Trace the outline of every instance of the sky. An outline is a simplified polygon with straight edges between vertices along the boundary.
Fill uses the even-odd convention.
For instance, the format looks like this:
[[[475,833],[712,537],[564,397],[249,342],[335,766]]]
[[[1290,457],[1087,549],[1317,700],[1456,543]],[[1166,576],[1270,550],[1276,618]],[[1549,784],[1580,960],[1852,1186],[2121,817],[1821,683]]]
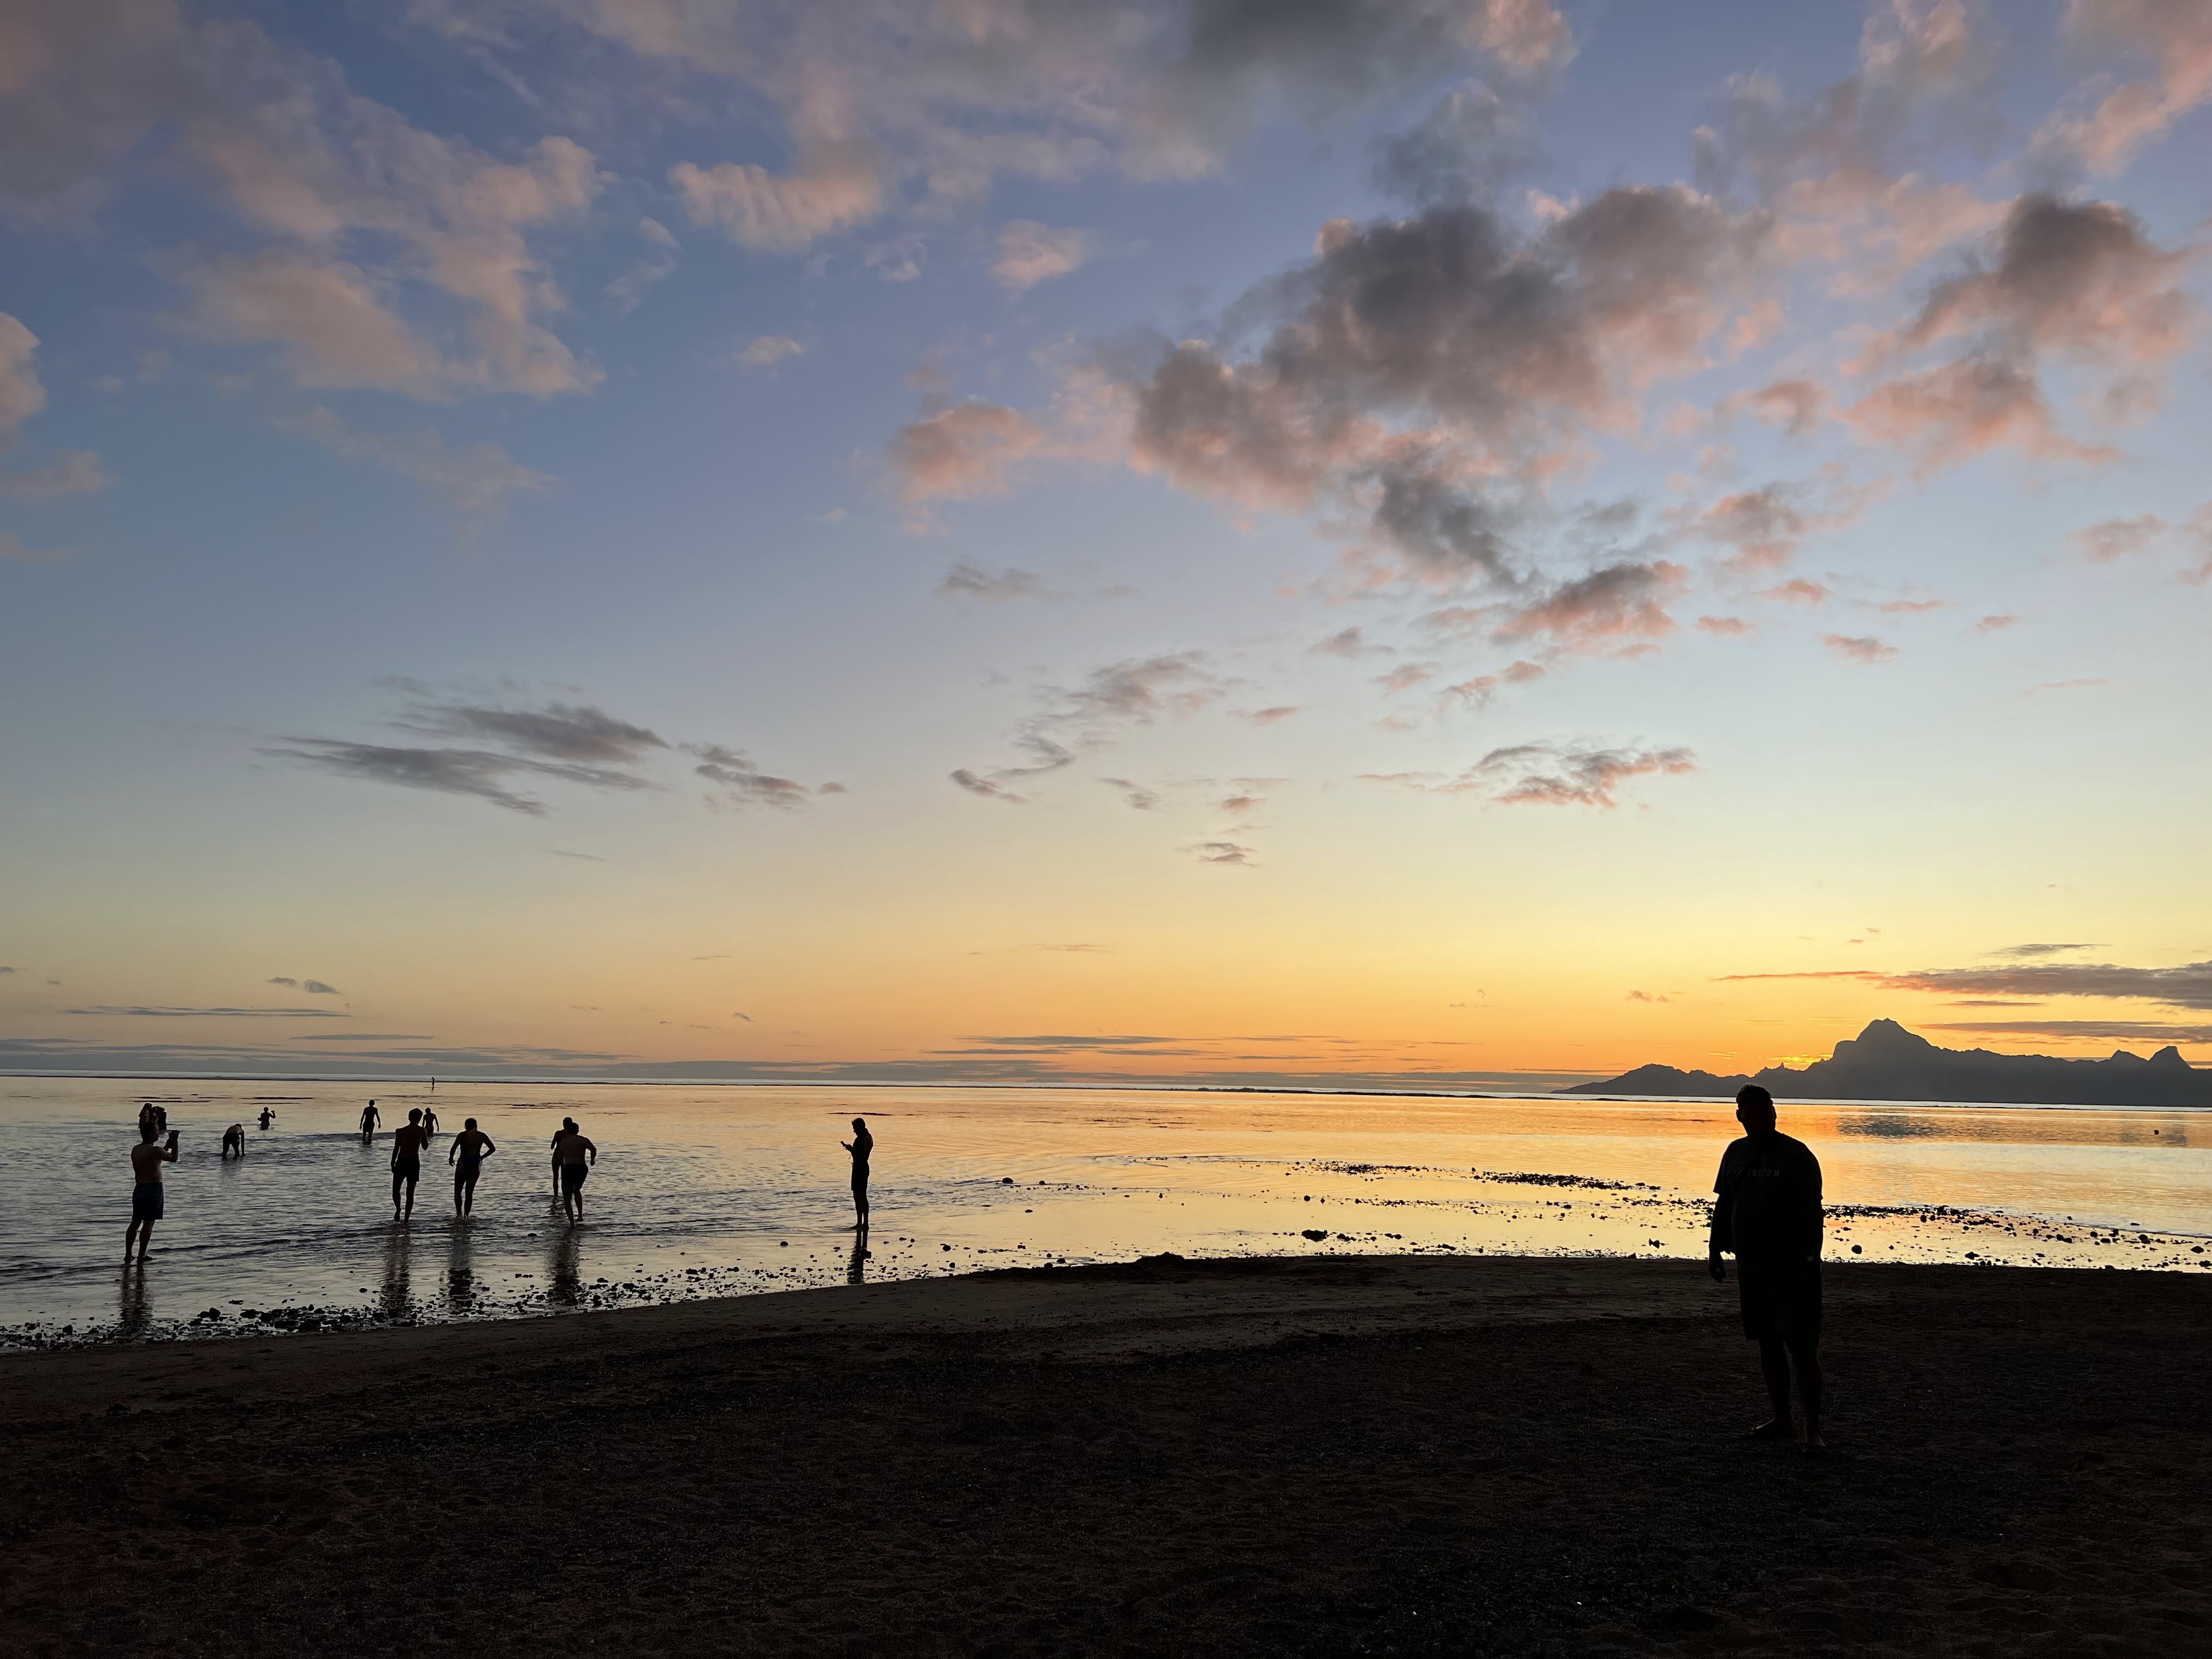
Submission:
[[[1537,1085],[1661,1062],[1729,1072],[1815,1056],[1881,1016],[1951,1046],[2082,1055],[2172,1044],[2212,1064],[2212,650],[2207,327],[2212,9],[2204,0],[1900,0],[1790,7],[1718,0],[408,0],[406,4],[9,0],[0,33],[0,1066],[34,1069]]]

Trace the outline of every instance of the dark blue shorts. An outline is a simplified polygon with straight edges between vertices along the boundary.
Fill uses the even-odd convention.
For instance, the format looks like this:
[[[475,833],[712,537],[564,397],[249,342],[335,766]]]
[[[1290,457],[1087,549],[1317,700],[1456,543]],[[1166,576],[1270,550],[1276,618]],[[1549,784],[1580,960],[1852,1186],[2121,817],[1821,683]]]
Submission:
[[[561,1166],[562,1188],[564,1194],[574,1194],[580,1191],[589,1174],[588,1166],[582,1164],[565,1164]]]
[[[138,1221],[150,1221],[161,1219],[164,1214],[165,1187],[161,1182],[137,1182],[134,1187],[132,1203],[132,1218]]]

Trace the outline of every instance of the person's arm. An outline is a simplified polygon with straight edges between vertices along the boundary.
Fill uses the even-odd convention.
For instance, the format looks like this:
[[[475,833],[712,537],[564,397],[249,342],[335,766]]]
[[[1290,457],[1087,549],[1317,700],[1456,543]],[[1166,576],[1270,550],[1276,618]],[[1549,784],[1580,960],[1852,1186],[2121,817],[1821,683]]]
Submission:
[[[171,1163],[178,1161],[179,1131],[173,1130],[169,1132],[166,1147],[161,1155],[161,1161]]]
[[[582,1138],[582,1144],[587,1152],[590,1164],[595,1168],[598,1150],[595,1144],[587,1138]]]
[[[1725,1154],[1716,1182],[1709,1238],[1708,1270],[1715,1282],[1725,1282],[1727,1271],[1722,1255],[1733,1248],[1730,1222],[1732,1188],[1729,1161]]]
[[[459,1151],[459,1142],[458,1137],[449,1145],[449,1166],[454,1165]]]
[[[495,1143],[486,1135],[482,1140],[481,1156],[489,1156],[495,1153],[497,1149]]]
[[[1824,1249],[1824,1200],[1822,1175],[1817,1157],[1808,1149],[1806,1155],[1809,1180],[1809,1213],[1808,1218],[1808,1245],[1806,1260],[1818,1262]]]

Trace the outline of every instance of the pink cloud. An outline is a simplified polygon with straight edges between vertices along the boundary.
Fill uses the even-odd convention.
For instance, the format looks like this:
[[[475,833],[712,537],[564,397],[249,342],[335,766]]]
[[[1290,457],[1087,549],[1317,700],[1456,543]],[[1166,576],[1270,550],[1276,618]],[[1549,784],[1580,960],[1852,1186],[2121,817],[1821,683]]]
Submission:
[[[1893,660],[1901,654],[1898,649],[1872,636],[1850,636],[1836,634],[1825,634],[1820,636],[1823,644],[1832,653],[1845,660],[1863,665],[1871,665]]]

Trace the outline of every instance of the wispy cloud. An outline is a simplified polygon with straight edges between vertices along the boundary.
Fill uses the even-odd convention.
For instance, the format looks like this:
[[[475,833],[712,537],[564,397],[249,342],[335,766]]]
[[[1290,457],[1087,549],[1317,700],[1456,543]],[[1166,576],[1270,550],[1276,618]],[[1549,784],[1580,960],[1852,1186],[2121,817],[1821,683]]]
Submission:
[[[343,1012],[323,1008],[151,1006],[139,1005],[102,1005],[63,1010],[67,1015],[170,1018],[198,1018],[297,1019],[345,1019],[352,1017]]]

